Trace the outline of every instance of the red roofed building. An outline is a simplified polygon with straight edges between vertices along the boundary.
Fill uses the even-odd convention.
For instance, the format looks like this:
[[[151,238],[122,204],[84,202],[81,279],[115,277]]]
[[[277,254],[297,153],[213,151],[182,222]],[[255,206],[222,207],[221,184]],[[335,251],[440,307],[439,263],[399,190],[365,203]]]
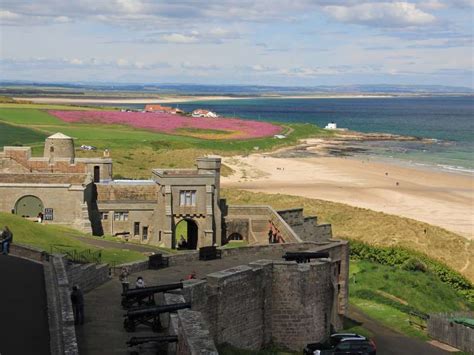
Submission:
[[[145,111],[148,112],[158,112],[174,114],[180,113],[184,113],[183,111],[177,108],[175,108],[167,106],[162,106],[159,104],[152,104],[150,105],[146,105],[145,107]]]

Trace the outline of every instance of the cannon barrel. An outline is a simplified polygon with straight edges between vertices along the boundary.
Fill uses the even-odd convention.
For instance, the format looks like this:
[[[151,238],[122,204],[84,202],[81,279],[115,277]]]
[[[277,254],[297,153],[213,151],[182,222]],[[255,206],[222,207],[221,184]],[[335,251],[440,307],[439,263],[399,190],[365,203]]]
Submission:
[[[127,311],[125,316],[131,319],[138,318],[144,316],[149,316],[158,315],[164,313],[171,312],[187,308],[191,308],[191,302],[184,302],[186,303],[181,303],[166,305],[156,306],[144,307],[140,307]]]
[[[183,288],[183,284],[181,281],[180,283],[166,284],[147,287],[130,289],[121,294],[125,297],[144,295],[149,295],[161,292],[164,292],[176,289]]]
[[[131,347],[142,344],[151,342],[162,343],[170,343],[177,342],[179,338],[175,335],[163,335],[161,336],[154,336],[134,337],[130,338],[130,339],[127,343],[128,346]]]
[[[324,258],[328,258],[330,253],[326,252],[287,252],[282,256],[287,260],[307,259]]]

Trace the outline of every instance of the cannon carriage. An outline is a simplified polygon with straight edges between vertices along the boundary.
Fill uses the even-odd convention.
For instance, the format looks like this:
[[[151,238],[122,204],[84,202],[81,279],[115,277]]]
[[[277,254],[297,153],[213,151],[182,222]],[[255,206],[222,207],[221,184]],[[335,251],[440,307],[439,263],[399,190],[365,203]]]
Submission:
[[[121,304],[124,309],[128,309],[135,305],[137,306],[148,305],[148,306],[155,305],[155,301],[154,296],[156,293],[160,293],[183,288],[183,284],[181,281],[180,283],[166,284],[148,287],[140,288],[128,289],[122,293],[122,299]]]
[[[131,332],[135,331],[137,325],[141,324],[150,327],[154,331],[159,331],[161,328],[160,315],[164,313],[174,312],[178,310],[187,308],[191,308],[191,304],[188,302],[180,303],[167,305],[155,306],[150,306],[138,307],[128,310],[124,317],[124,328],[127,332]]]
[[[286,262],[287,261],[295,261],[298,263],[307,263],[311,261],[311,259],[329,258],[329,253],[327,252],[287,252],[281,257],[284,258]]]

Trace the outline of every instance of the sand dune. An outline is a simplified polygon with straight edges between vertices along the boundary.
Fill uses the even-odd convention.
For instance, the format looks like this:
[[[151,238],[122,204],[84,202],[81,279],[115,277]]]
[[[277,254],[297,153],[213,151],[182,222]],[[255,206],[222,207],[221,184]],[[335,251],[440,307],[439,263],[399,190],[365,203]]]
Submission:
[[[470,176],[400,166],[365,159],[324,157],[308,158],[278,158],[262,154],[257,154],[244,157],[225,158],[223,162],[237,172],[233,175],[222,179],[222,187],[234,187],[251,191],[270,193],[278,193],[333,201],[406,217],[442,227],[470,239],[474,239],[474,178]]]

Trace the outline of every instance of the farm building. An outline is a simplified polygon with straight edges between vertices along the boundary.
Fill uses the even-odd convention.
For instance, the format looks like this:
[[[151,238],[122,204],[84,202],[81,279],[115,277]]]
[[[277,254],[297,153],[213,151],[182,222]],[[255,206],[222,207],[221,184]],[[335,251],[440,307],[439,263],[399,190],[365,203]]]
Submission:
[[[13,213],[27,218],[36,219],[40,212],[44,214],[44,222],[63,224],[97,235],[116,235],[127,236],[143,243],[175,248],[183,237],[189,250],[205,246],[226,244],[229,240],[245,240],[251,245],[269,244],[269,231],[277,242],[299,242],[303,240],[325,241],[331,238],[331,225],[318,225],[316,217],[303,217],[303,209],[276,211],[269,206],[228,206],[220,196],[220,178],[221,158],[213,156],[198,158],[194,169],[153,169],[149,180],[112,180],[112,161],[107,150],[101,158],[76,158],[73,139],[58,132],[46,139],[43,157],[32,157],[30,147],[4,147],[0,155],[0,211]]]
[[[204,117],[215,118],[219,117],[216,113],[208,110],[201,109],[197,109],[192,112],[192,117]]]
[[[163,106],[159,104],[155,104],[151,105],[146,105],[143,111],[150,112],[168,113],[173,114],[182,114],[185,112],[181,110],[181,109],[168,106]]]

